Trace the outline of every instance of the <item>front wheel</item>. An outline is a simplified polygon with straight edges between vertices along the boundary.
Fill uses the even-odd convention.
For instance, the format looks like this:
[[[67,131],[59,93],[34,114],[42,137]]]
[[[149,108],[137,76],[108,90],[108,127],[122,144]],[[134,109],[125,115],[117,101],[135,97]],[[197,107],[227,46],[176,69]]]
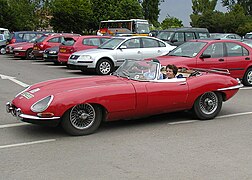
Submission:
[[[25,57],[27,60],[31,60],[35,58],[35,57],[32,52],[32,49],[28,49],[26,53],[26,57]]]
[[[217,116],[221,109],[222,105],[222,97],[220,93],[212,92],[207,92],[198,97],[194,104],[193,109],[194,112],[197,118],[204,120],[212,119]]]
[[[243,78],[243,81],[242,81],[245,86],[252,86],[252,68],[249,68],[246,72]]]
[[[101,122],[102,118],[102,111],[100,107],[87,103],[85,104],[81,104],[77,105],[70,109],[63,115],[61,124],[63,128],[68,134],[73,135],[87,135],[93,133],[99,126]]]
[[[113,64],[108,60],[106,59],[102,59],[100,60],[99,60],[96,66],[96,70],[97,74],[103,75],[107,75],[111,73],[114,69],[114,68]]]

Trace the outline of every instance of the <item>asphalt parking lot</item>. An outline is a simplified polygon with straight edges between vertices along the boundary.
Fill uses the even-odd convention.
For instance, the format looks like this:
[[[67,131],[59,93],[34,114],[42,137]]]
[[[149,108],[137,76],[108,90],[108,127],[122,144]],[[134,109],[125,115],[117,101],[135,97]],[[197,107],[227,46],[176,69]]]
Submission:
[[[39,60],[20,60],[7,55],[0,55],[0,153],[1,161],[0,165],[1,179],[7,180],[20,179],[86,179],[90,180],[99,179],[117,180],[122,179],[194,179],[221,179],[252,179],[252,140],[252,108],[252,88],[244,87],[230,100],[224,103],[221,112],[214,120],[204,121],[198,121],[185,112],[173,113],[136,120],[103,123],[96,133],[86,136],[73,137],[66,134],[59,128],[49,128],[20,122],[5,111],[5,103],[9,101],[26,86],[42,81],[56,78],[80,76],[92,76],[92,74],[84,74],[77,70],[70,70],[63,66],[56,66],[50,63]]]

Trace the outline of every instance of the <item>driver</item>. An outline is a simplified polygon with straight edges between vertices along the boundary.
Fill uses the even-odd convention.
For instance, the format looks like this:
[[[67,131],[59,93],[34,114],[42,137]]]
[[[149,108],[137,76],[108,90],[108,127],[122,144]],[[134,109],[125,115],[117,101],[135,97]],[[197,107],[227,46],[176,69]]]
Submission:
[[[166,75],[168,79],[176,78],[175,77],[178,71],[178,68],[173,64],[168,64],[166,67]]]

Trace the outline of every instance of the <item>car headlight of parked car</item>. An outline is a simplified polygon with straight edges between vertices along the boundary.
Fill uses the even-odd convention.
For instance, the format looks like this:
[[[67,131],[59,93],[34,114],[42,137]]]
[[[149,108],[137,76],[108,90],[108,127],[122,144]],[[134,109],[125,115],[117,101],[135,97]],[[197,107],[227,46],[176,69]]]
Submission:
[[[22,47],[16,47],[18,48],[14,48],[14,50],[20,50],[24,48]]]
[[[82,60],[92,60],[92,56],[88,55],[81,55],[80,58]]]
[[[48,52],[50,53],[48,54],[57,54],[57,51],[53,50]]]
[[[49,95],[51,96],[48,96],[38,101],[31,106],[31,110],[34,112],[42,112],[48,108],[53,99],[53,95]]]

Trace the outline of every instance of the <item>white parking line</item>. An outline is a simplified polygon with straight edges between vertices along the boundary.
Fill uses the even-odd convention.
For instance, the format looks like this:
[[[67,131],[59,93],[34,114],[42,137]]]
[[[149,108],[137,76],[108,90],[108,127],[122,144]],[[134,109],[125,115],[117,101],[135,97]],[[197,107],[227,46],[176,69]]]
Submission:
[[[48,64],[48,62],[33,62],[30,64]]]
[[[200,120],[190,120],[186,121],[180,121],[168,123],[170,125],[183,124],[191,123],[199,121]]]
[[[4,128],[15,127],[19,126],[30,125],[29,123],[25,123],[21,122],[23,123],[17,123],[13,124],[15,123],[12,124],[0,125],[0,129]]]
[[[252,87],[243,87],[239,89],[243,90],[248,90],[252,89]]]
[[[82,72],[79,70],[67,70],[65,71],[71,73],[76,72]]]
[[[34,141],[30,142],[20,143],[14,144],[4,145],[0,146],[0,149],[11,148],[12,147],[25,146],[35,144],[46,143],[56,141],[56,139],[49,139],[47,140]]]
[[[59,68],[66,67],[66,65],[50,65],[46,67],[55,68]]]
[[[246,115],[252,114],[252,112],[244,112],[242,113],[228,114],[229,115],[218,116],[215,118],[222,118],[233,117],[237,116]]]

